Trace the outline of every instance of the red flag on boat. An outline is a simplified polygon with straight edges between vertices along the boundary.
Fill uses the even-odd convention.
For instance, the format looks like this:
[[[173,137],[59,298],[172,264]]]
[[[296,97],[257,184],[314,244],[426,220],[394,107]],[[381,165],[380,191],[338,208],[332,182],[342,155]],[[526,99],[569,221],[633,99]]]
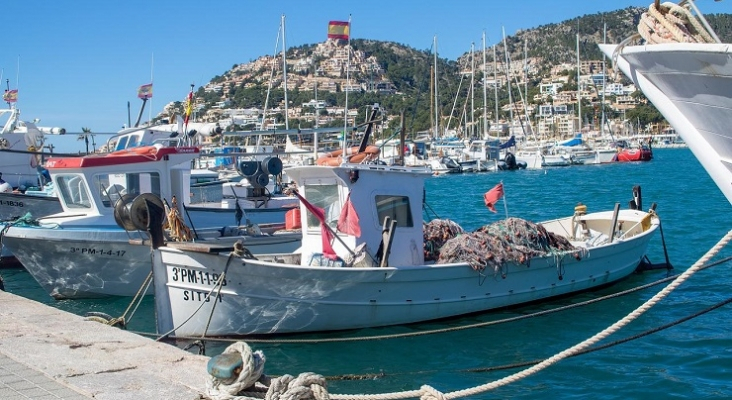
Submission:
[[[337,229],[342,232],[356,237],[361,237],[361,231],[359,222],[359,218],[353,205],[350,198],[350,192],[346,201],[341,210],[340,216],[337,225]]]
[[[328,39],[335,39],[348,40],[350,31],[350,23],[347,21],[330,21],[328,27]]]
[[[333,235],[326,224],[325,218],[325,214],[323,209],[314,205],[309,202],[296,191],[292,191],[295,195],[316,218],[317,218],[321,225],[322,249],[323,256],[334,261],[337,257],[337,256],[331,245]]]
[[[152,93],[153,85],[154,84],[151,83],[142,85],[138,88],[138,98],[143,99],[148,99],[152,98]]]
[[[3,100],[9,103],[12,103],[17,102],[18,89],[14,89],[12,90],[6,90],[4,94],[3,95]]]
[[[491,211],[495,213],[497,212],[494,206],[498,200],[502,198],[504,194],[503,184],[501,182],[484,194],[484,201],[487,208]]]

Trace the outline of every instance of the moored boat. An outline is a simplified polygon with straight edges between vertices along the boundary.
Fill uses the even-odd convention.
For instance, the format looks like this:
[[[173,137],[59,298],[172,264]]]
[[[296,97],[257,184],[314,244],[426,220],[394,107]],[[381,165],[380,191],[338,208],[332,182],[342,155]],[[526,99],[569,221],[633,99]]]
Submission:
[[[138,291],[150,270],[149,250],[129,242],[148,240],[147,234],[139,231],[128,232],[118,226],[119,219],[126,214],[130,205],[141,193],[152,193],[169,203],[169,208],[190,231],[171,229],[169,240],[186,237],[217,242],[235,241],[239,236],[246,235],[254,252],[292,251],[299,247],[301,238],[296,234],[282,235],[250,235],[247,210],[231,206],[226,213],[206,210],[190,211],[184,205],[190,194],[190,162],[200,154],[197,147],[167,147],[156,145],[139,147],[106,154],[97,154],[73,158],[50,158],[46,164],[61,201],[63,212],[37,219],[31,222],[15,223],[4,230],[3,243],[53,298],[71,298],[96,297],[109,295],[132,296]],[[177,220],[169,216],[168,221],[171,227]],[[240,228],[238,221],[248,226]],[[279,227],[284,227],[284,210],[283,219]]]
[[[601,50],[612,59],[616,65],[654,105],[680,136],[730,202],[732,202],[732,173],[729,167],[732,159],[732,132],[729,128],[729,123],[732,119],[732,99],[729,95],[732,91],[732,51],[729,44],[722,43],[692,2],[684,1],[686,5],[693,6],[692,10],[675,6],[676,14],[685,16],[686,25],[699,27],[697,34],[691,36],[683,29],[677,31],[681,36],[672,36],[664,43],[657,42],[650,36],[643,45],[630,44],[634,38],[630,38],[619,45],[600,45]],[[664,3],[661,7],[671,7]],[[690,15],[693,10],[697,15]]]
[[[382,165],[345,164],[337,167],[305,166],[291,168],[286,171],[297,183],[301,199],[302,248],[297,253],[248,256],[210,253],[205,245],[185,250],[163,245],[154,251],[153,262],[158,328],[160,333],[174,331],[177,336],[229,336],[339,330],[402,324],[448,317],[529,302],[608,284],[624,278],[636,270],[659,223],[655,213],[631,209],[588,213],[580,206],[572,216],[531,226],[536,237],[543,237],[547,244],[543,251],[525,253],[526,258],[508,259],[493,264],[488,255],[480,262],[451,257],[444,244],[436,262],[424,251],[436,244],[425,242],[425,227],[421,221],[424,181],[429,175],[422,170]],[[476,233],[479,242],[490,241],[489,227],[482,233]],[[470,235],[457,236],[457,243]]]

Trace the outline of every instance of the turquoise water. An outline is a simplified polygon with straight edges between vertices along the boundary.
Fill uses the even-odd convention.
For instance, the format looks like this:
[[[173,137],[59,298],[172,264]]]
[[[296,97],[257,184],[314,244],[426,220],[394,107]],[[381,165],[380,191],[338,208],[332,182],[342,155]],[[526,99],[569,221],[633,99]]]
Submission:
[[[522,171],[434,177],[427,180],[426,201],[439,217],[453,219],[469,230],[505,217],[506,207],[510,216],[539,221],[569,215],[580,201],[591,211],[611,209],[617,201],[626,208],[634,185],[641,185],[644,210],[657,203],[670,260],[677,274],[691,266],[732,228],[731,207],[688,149],[654,150],[654,161],[641,164],[617,164],[532,171]],[[504,377],[521,369],[501,369],[484,372],[487,368],[547,358],[589,337],[626,315],[661,289],[662,285],[621,297],[544,316],[480,328],[409,338],[337,343],[249,343],[255,349],[261,349],[267,357],[265,372],[271,375],[311,371],[330,377],[346,374],[383,374],[366,380],[329,380],[330,393],[381,393],[417,389],[425,383],[443,392],[472,388]],[[510,398],[533,399],[560,398],[725,398],[732,397],[732,327],[730,320],[730,304],[675,326],[616,346],[567,359],[523,380],[470,398]],[[729,262],[699,272],[658,305],[602,344],[629,337],[690,315],[728,298],[732,279]],[[408,332],[451,327],[521,315],[586,300],[661,279],[667,275],[665,269],[636,274],[609,288],[513,309],[436,322],[324,335],[293,336],[286,339],[350,337]],[[128,298],[88,301],[53,301],[23,269],[1,270],[8,291],[81,315],[88,311],[99,311],[118,317],[130,303]],[[129,323],[129,330],[151,332],[154,328],[152,298],[146,300]],[[498,202],[496,215],[485,209],[481,195],[500,181],[504,182],[505,202]],[[656,236],[648,255],[653,263],[665,260],[660,234]],[[218,354],[226,344],[208,343],[207,355]],[[732,255],[726,247],[715,259]]]

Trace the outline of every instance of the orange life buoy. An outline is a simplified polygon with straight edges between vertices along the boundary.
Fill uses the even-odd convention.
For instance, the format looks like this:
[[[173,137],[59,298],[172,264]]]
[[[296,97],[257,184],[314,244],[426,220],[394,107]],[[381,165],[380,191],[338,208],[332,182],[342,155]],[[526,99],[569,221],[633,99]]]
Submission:
[[[359,152],[359,147],[352,147],[346,150],[347,162],[352,163],[359,163],[373,159],[374,159],[380,154],[380,147],[369,145],[363,152]],[[337,166],[341,164],[343,160],[342,155],[342,149],[338,149],[325,154],[316,160],[316,164],[322,166]]]

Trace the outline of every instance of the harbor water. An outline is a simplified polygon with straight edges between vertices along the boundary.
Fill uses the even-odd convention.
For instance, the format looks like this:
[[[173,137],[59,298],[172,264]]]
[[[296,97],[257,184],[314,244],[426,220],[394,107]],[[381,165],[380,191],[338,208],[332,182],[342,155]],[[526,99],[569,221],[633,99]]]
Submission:
[[[629,289],[683,272],[715,245],[732,227],[731,207],[688,149],[654,149],[654,159],[646,163],[625,163],[492,173],[436,176],[427,180],[425,217],[449,218],[469,231],[511,215],[536,222],[571,215],[578,202],[587,205],[588,212],[612,209],[617,202],[625,209],[632,198],[632,186],[641,185],[644,210],[656,202],[663,235],[657,234],[649,251],[650,262],[664,263],[666,252],[674,270],[645,270],[609,287],[535,304],[445,320],[402,326],[323,334],[291,335],[266,342],[248,341],[254,350],[262,350],[267,358],[265,372],[270,375],[297,374],[310,371],[329,377],[328,392],[342,394],[399,392],[429,385],[444,393],[483,385],[527,368],[519,365],[545,359],[595,334],[620,319],[657,293],[665,284],[564,311],[499,324],[410,337],[368,340],[369,336],[431,331],[526,315],[584,301]],[[592,397],[596,399],[732,398],[732,304],[702,313],[706,308],[728,299],[732,292],[732,267],[728,261],[700,271],[653,308],[619,332],[599,344],[614,345],[564,360],[527,378],[469,398],[508,398],[531,399]],[[130,305],[131,298],[53,301],[23,269],[1,270],[7,291],[80,315],[93,311],[120,317]],[[128,321],[127,329],[139,332],[154,332],[153,296],[148,296]],[[496,205],[497,213],[490,212],[483,204],[483,193],[502,181],[506,197]],[[207,342],[206,355],[218,355],[228,342]],[[732,250],[724,247],[713,261],[732,255]],[[359,340],[317,342],[317,339],[355,338]],[[673,323],[697,313],[701,314],[680,324]],[[669,324],[673,326],[648,334],[650,330]],[[611,342],[634,337],[638,338],[617,344]]]

